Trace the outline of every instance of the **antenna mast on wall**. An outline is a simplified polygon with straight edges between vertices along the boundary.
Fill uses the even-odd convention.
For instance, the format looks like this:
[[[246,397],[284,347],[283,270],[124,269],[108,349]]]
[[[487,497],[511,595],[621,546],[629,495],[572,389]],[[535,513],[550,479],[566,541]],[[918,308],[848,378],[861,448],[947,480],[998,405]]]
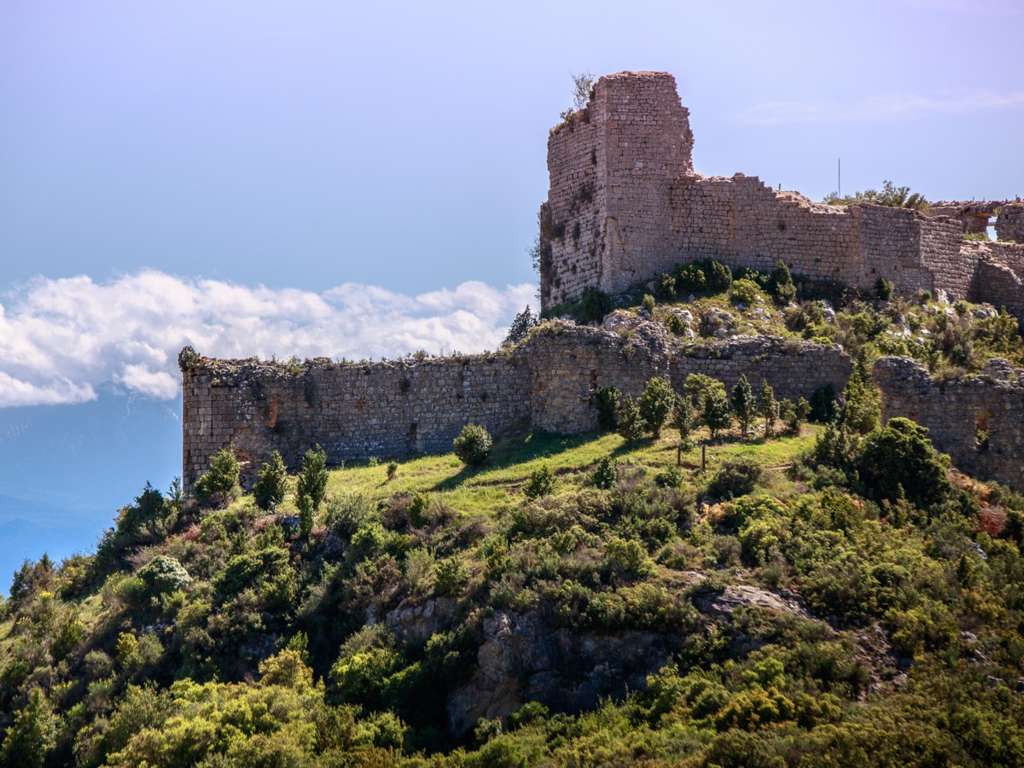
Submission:
[[[841,158],[837,158],[837,197],[842,198],[841,189]]]

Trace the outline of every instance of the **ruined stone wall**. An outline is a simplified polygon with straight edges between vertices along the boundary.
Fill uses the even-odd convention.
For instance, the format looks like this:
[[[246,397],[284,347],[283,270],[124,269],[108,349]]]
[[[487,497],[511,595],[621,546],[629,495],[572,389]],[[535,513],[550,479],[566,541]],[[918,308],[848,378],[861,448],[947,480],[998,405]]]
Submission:
[[[600,387],[613,386],[635,397],[653,375],[664,375],[679,388],[688,373],[702,373],[720,378],[730,387],[744,374],[756,388],[766,379],[781,397],[809,396],[826,382],[841,390],[850,372],[850,363],[840,348],[757,336],[687,345],[668,335],[663,327],[648,322],[640,332],[627,335],[568,323],[553,323],[538,330],[530,340],[511,351],[479,356],[365,364],[336,364],[324,359],[293,365],[245,360],[235,361],[186,356],[182,358],[184,410],[183,484],[190,489],[217,450],[229,445],[246,464],[243,480],[250,484],[258,467],[277,449],[291,468],[297,468],[305,451],[317,443],[324,448],[331,464],[374,456],[387,458],[450,450],[452,440],[465,423],[482,423],[496,436],[527,429],[569,434],[594,430],[598,421],[593,395]]]
[[[550,133],[548,148],[550,190],[548,200],[541,212],[541,298],[543,306],[551,306],[569,297],[577,297],[588,287],[603,285],[602,261],[605,256],[606,180],[603,170],[605,163],[604,125],[602,121],[604,94],[602,90],[597,92],[586,109],[576,113]]]
[[[611,76],[598,81],[603,94],[606,153],[608,268],[602,289],[611,292],[620,292],[656,272],[677,250],[669,235],[669,224],[672,218],[671,195],[673,182],[682,175],[692,174],[692,137],[688,111],[682,106],[673,76],[644,72]]]
[[[543,308],[576,298],[591,286],[609,292],[623,291],[651,268],[651,260],[658,260],[671,245],[666,235],[670,213],[670,189],[673,179],[692,170],[692,138],[686,109],[681,105],[673,76],[663,73],[622,73],[598,79],[587,108],[573,113],[551,131],[548,144],[549,193],[546,205],[548,220],[541,223],[541,246],[551,254],[541,268],[541,296]]]
[[[796,193],[774,191],[755,177],[738,174],[730,178],[691,176],[678,178],[673,188],[671,231],[673,246],[657,270],[663,271],[682,261],[713,257],[731,266],[769,269],[779,260],[784,260],[795,273],[816,279],[838,281],[846,280],[855,253],[856,237],[853,220],[843,208],[815,204]]]
[[[468,422],[481,423],[497,435],[529,421],[529,372],[521,357],[495,355],[367,364],[337,364],[320,359],[297,365],[260,362],[255,360],[225,361],[202,358],[183,369],[183,481],[187,488],[208,466],[212,454],[230,444],[242,461],[248,462],[245,480],[277,449],[291,468],[296,468],[306,450],[320,443],[332,464],[375,456],[386,457],[447,450],[460,429]]]
[[[882,392],[884,417],[905,416],[928,428],[931,439],[938,449],[950,455],[955,466],[972,475],[985,479],[994,479],[1019,490],[1024,489],[1024,370],[1011,368],[1005,361],[992,361],[982,375],[942,381],[931,378],[923,365],[906,358],[887,357],[877,361],[873,375]]]
[[[996,223],[996,230],[999,240],[1012,241],[1024,244],[1024,203],[1018,202],[1004,205],[1000,210]]]
[[[942,289],[954,299],[969,295],[977,263],[974,251],[961,252],[964,229],[976,229],[996,203],[951,203],[927,215],[911,210],[871,205],[835,206],[816,204],[796,193],[776,191],[755,177],[708,178],[694,173],[688,111],[680,102],[672,76],[666,73],[620,73],[599,79],[589,106],[552,131],[548,160],[551,183],[548,204],[553,216],[550,268],[541,272],[543,308],[577,298],[591,286],[614,294],[692,259],[714,258],[734,267],[769,268],[781,259],[796,276],[872,290],[880,276],[890,280],[902,293]],[[1003,231],[1020,234],[1017,208],[1005,207]],[[594,179],[593,204],[580,205],[578,188]]]

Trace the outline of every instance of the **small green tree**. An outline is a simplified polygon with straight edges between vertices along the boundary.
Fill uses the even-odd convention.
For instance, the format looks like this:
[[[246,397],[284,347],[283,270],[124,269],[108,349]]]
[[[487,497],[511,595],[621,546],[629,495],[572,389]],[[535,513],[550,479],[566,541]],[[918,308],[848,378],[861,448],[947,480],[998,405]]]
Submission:
[[[315,515],[325,497],[328,478],[326,467],[326,454],[318,444],[314,449],[309,450],[305,453],[296,488],[296,503],[300,512],[300,528],[303,538],[307,538],[312,531]]]
[[[673,408],[671,425],[679,432],[680,443],[688,442],[693,424],[693,415],[694,409],[690,399],[684,396],[676,398]]]
[[[861,434],[867,434],[879,426],[881,418],[881,405],[879,393],[868,373],[863,360],[857,360],[844,392],[844,401],[842,411],[842,421],[849,428]]]
[[[619,434],[623,436],[626,440],[631,442],[639,440],[648,432],[647,424],[636,401],[627,396],[621,401],[617,417]]]
[[[671,412],[676,399],[676,396],[668,380],[662,377],[653,377],[647,383],[638,401],[640,413],[644,420],[649,433],[656,437],[660,436],[661,429]]]
[[[274,451],[269,462],[264,463],[259,470],[257,480],[253,489],[254,500],[259,508],[265,510],[272,510],[283,501],[286,491],[287,473],[283,458],[278,451]]]
[[[230,448],[223,448],[212,456],[209,470],[200,477],[195,486],[195,496],[203,507],[216,507],[225,506],[239,494],[240,490],[239,482],[240,466],[238,461]]]
[[[554,486],[554,476],[550,469],[546,464],[532,472],[524,489],[524,493],[529,499],[534,499],[550,495]]]
[[[789,268],[784,261],[777,261],[769,279],[769,288],[776,303],[781,306],[785,306],[794,300],[796,296],[796,287],[794,283]]]
[[[739,380],[732,390],[731,401],[732,408],[740,424],[743,437],[748,437],[750,426],[757,413],[757,403],[751,386],[745,375],[741,375]]]
[[[491,436],[484,426],[474,424],[466,424],[453,442],[453,450],[461,461],[468,466],[480,466],[487,462],[494,444]]]
[[[764,433],[766,438],[770,438],[774,436],[775,421],[779,418],[779,403],[776,401],[773,388],[769,385],[767,381],[763,380],[760,392],[759,409],[758,407],[759,414],[764,420]]]
[[[791,434],[799,434],[801,426],[806,420],[810,413],[811,407],[806,398],[801,397],[795,402],[789,399],[783,400],[780,404],[780,418],[785,422],[787,432]]]
[[[700,408],[706,393],[711,390],[719,391],[724,397],[726,392],[724,383],[717,379],[703,374],[689,374],[686,378],[683,385],[683,396],[686,397],[694,408]]]
[[[503,348],[513,346],[526,338],[532,328],[538,324],[539,318],[533,312],[528,304],[524,310],[516,315],[502,344]]]
[[[620,401],[620,390],[612,385],[597,390],[594,395],[594,400],[597,411],[598,425],[602,430],[609,431],[616,429],[617,425],[617,417]]]
[[[682,464],[682,453],[690,446],[690,434],[693,424],[693,407],[688,397],[682,396],[675,399],[672,415],[672,426],[680,433],[676,448],[677,458],[677,466]]]
[[[590,479],[592,485],[597,488],[606,489],[612,488],[617,478],[617,462],[610,457],[604,456],[598,463]]]
[[[656,306],[656,301],[653,295],[649,294],[644,294],[642,301],[642,307],[649,317],[653,317]]]
[[[723,390],[713,388],[705,392],[701,405],[702,421],[709,429],[712,439],[717,438],[719,432],[730,427],[732,419],[729,401]]]

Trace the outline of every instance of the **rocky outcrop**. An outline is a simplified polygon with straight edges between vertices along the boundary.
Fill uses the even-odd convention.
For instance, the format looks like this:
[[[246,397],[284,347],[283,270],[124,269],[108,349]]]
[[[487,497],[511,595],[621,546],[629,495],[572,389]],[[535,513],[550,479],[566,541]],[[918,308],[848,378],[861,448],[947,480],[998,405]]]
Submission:
[[[448,712],[451,731],[459,736],[469,731],[480,718],[504,718],[528,701],[538,701],[557,711],[575,712],[594,708],[604,697],[622,697],[626,692],[645,689],[647,676],[668,663],[687,637],[682,632],[642,630],[596,631],[551,627],[539,613],[498,612],[483,621],[483,640],[477,655],[477,667],[470,679],[449,698]],[[672,587],[681,592],[696,588],[692,599],[709,623],[728,622],[738,608],[754,608],[806,618],[807,614],[796,599],[748,585],[731,585],[719,590],[699,590],[707,577],[697,572],[679,573]],[[737,636],[731,650],[738,654],[748,654],[757,644],[744,636]]]

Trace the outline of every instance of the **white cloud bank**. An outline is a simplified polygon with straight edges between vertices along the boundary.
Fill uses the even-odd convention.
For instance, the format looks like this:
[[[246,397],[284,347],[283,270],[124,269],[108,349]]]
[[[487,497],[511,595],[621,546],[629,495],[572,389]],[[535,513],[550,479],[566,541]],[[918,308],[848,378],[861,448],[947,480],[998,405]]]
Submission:
[[[499,289],[480,282],[464,282],[455,288],[409,296],[373,286],[347,283],[323,292],[248,286],[214,280],[184,279],[156,271],[145,271],[100,284],[85,276],[60,279],[39,278],[10,293],[0,305],[0,407],[84,402],[97,398],[97,388],[110,383],[123,391],[168,400],[179,392],[178,351],[188,343],[207,356],[280,358],[321,356],[355,359],[401,356],[423,348],[430,353],[479,351],[498,347],[514,314],[528,304],[535,305],[535,286],[522,284]]]

